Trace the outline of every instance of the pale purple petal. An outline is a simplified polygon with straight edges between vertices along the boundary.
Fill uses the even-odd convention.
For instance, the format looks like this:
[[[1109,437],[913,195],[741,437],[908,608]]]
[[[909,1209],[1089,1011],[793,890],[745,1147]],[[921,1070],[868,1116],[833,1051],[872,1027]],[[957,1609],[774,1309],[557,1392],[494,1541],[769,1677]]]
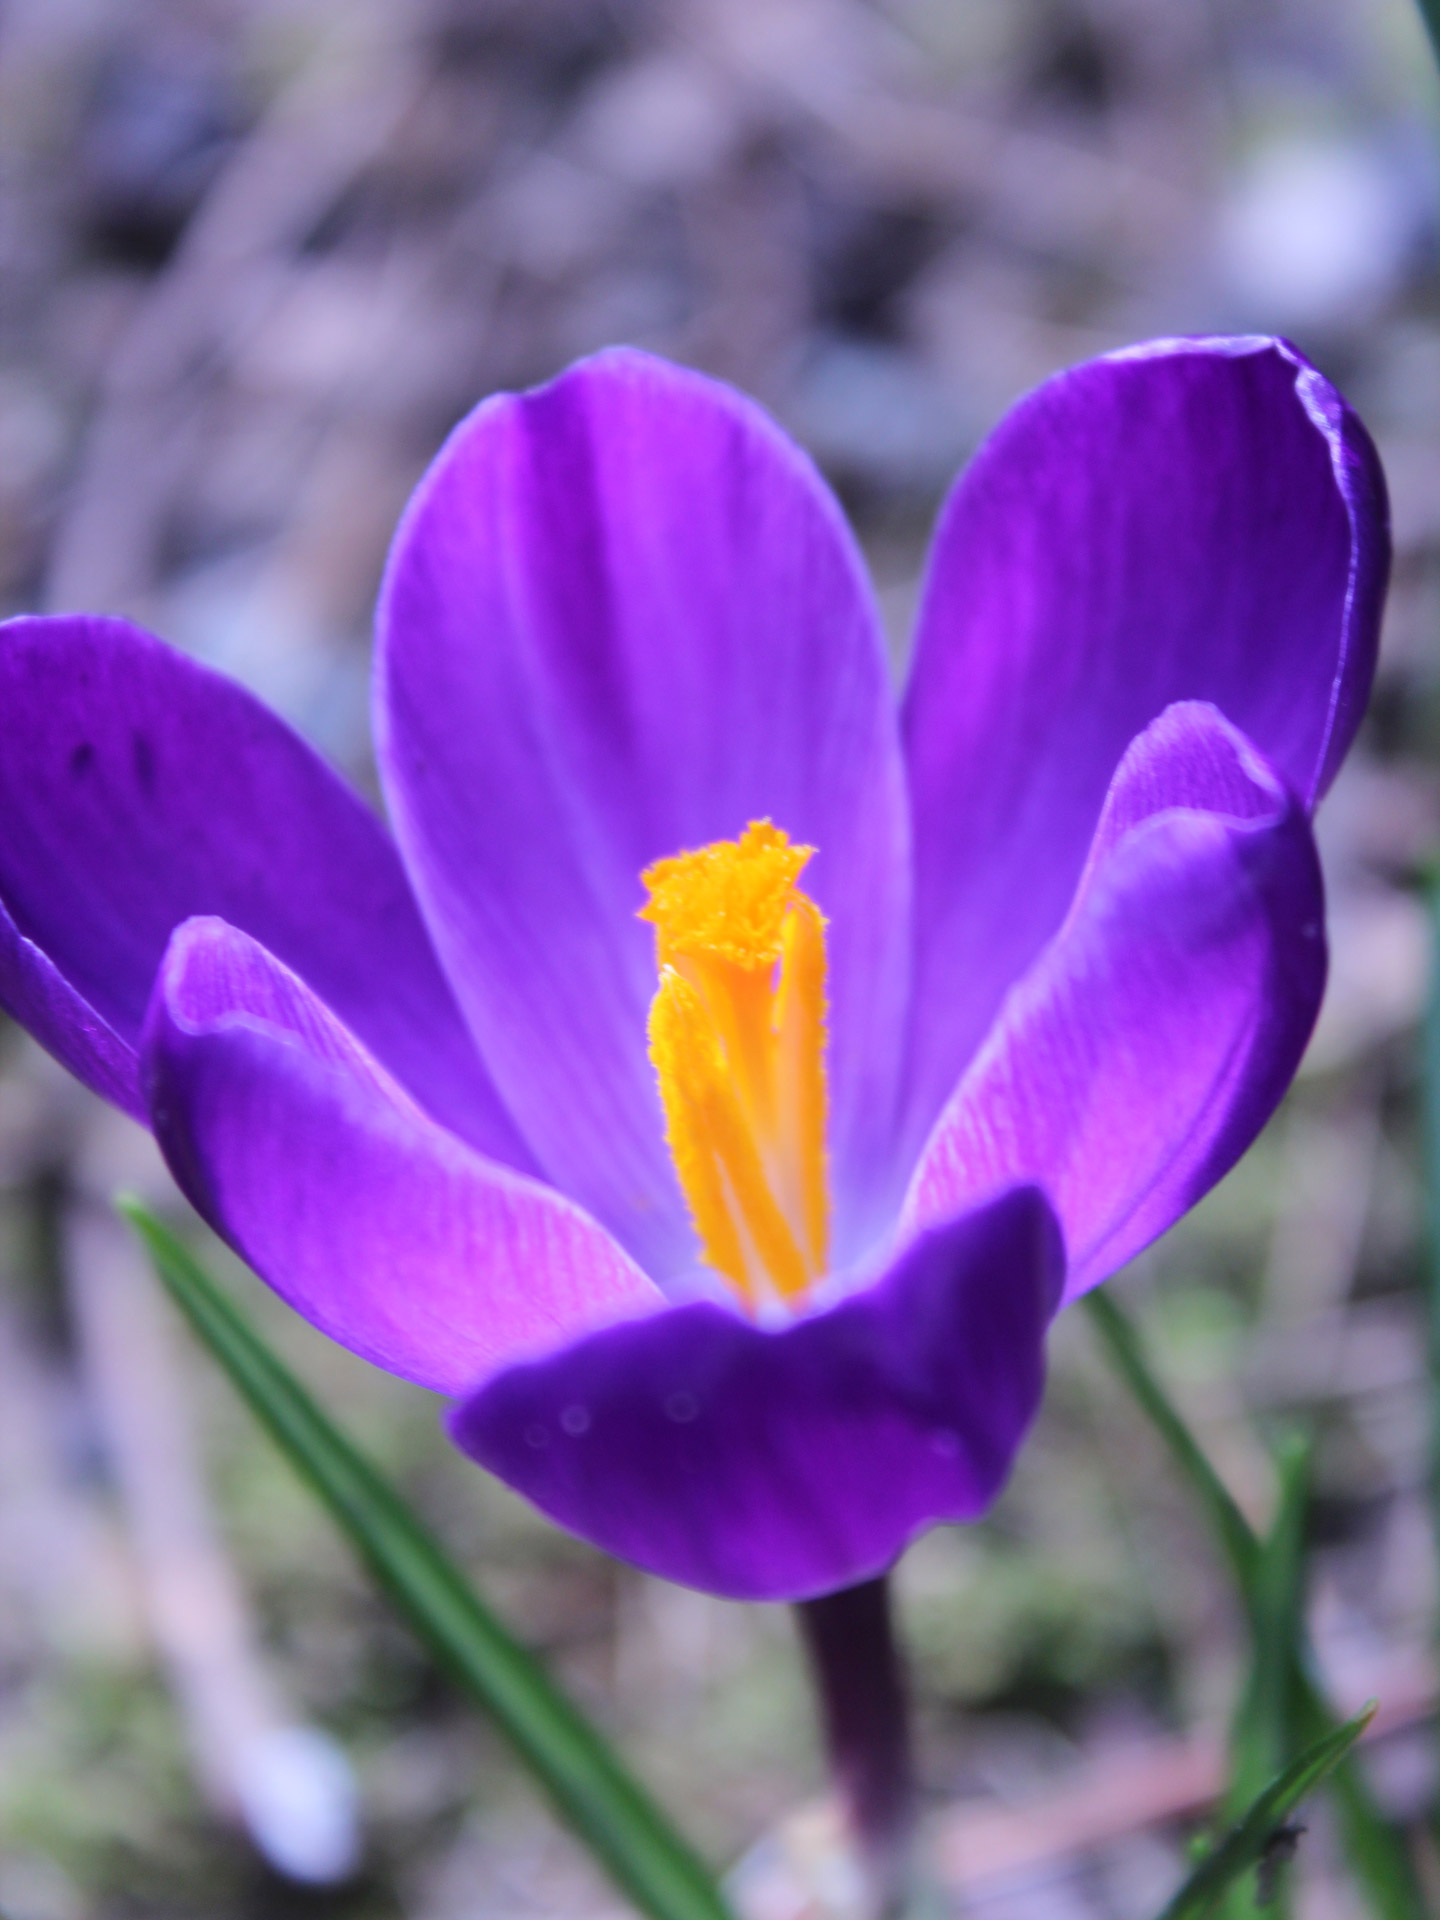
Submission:
[[[1308,808],[1331,779],[1357,724],[1371,678],[1389,554],[1383,478],[1367,435],[1332,387],[1284,342],[1162,341],[1062,373],[1020,404],[983,448],[947,503],[936,538],[905,717],[914,809],[917,941],[909,1140],[921,1138],[992,1019],[1002,994],[1058,927],[1071,898],[1109,781],[1129,741],[1174,700],[1209,699],[1249,736]]]
[[[176,933],[165,956],[145,1031],[145,1084],[158,1140],[187,1195],[225,1238],[297,1311],[341,1344],[390,1371],[452,1395],[472,1386],[495,1366],[574,1338],[625,1313],[651,1311],[662,1296],[603,1230],[562,1195],[479,1156],[429,1118],[306,985],[246,936],[212,919],[191,921]]]
[[[913,1243],[890,1272],[866,1292],[780,1330],[767,1330],[707,1302],[608,1330],[546,1360],[507,1370],[482,1387],[453,1418],[457,1444],[567,1527],[610,1552],[668,1578],[741,1599],[788,1600],[825,1592],[881,1573],[912,1536],[936,1521],[974,1518],[994,1500],[1036,1408],[1043,1385],[1043,1342],[1060,1281],[1062,1252],[1051,1212],[1035,1189],[1022,1189]]]
[[[874,1181],[890,1120],[908,945],[908,830],[895,720],[876,615],[854,542],[814,467],[753,404],[710,380],[629,350],[583,362],[543,390],[488,400],[451,438],[402,522],[381,599],[376,728],[392,817],[438,948],[493,1074],[548,1177],[578,1197],[662,1277],[690,1264],[694,1245],[665,1147],[644,1029],[656,983],[651,930],[639,922],[641,868],[656,858],[735,834],[761,816],[819,849],[805,880],[830,918],[832,1138],[842,1254],[873,1232],[883,1199]]]
[[[1274,1109],[1295,1071],[1319,1006],[1326,975],[1321,877],[1308,820],[1248,742],[1210,707],[1193,703],[1171,709],[1135,743],[1116,776],[1080,891],[1066,924],[1012,994],[926,1147],[906,1210],[906,1229],[927,1228],[1018,1180],[1035,1179],[1057,1208],[1069,1255],[1068,1299],[1099,1282],[1172,1224],[1235,1162]]]
[[[0,704],[7,730],[0,770],[0,901],[21,936],[0,954],[0,1001],[92,1085],[135,1110],[114,1077],[136,1045],[156,970],[173,927],[194,914],[215,913],[248,931],[308,979],[430,1112],[484,1150],[523,1168],[534,1165],[494,1092],[434,957],[392,843],[373,815],[298,737],[242,689],[118,619],[19,619],[0,626]],[[87,1036],[107,1034],[104,1065]]]

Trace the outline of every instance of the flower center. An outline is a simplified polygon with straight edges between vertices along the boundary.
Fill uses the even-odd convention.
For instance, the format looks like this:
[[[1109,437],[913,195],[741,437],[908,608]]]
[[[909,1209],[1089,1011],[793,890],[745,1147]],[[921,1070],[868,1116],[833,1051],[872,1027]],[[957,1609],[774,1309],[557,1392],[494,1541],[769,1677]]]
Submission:
[[[667,1140],[707,1262],[729,1280],[749,1307],[795,1300],[828,1267],[829,1201],[825,1146],[825,922],[814,902],[795,884],[815,849],[796,845],[769,821],[756,821],[740,837],[655,862],[641,876],[651,898],[640,914],[655,926],[660,983],[650,1012],[649,1039],[666,1118]]]

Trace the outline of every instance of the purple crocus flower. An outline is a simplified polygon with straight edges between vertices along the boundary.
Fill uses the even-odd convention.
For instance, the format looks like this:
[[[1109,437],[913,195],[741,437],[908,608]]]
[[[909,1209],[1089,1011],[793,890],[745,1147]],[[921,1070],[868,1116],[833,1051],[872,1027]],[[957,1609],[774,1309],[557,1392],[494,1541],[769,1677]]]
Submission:
[[[1038,1403],[1050,1317],[1161,1233],[1238,1158],[1287,1087],[1324,985],[1323,893],[1309,817],[1350,742],[1370,684],[1388,558],[1383,482],[1371,444],[1332,386],[1278,340],[1160,341],[1065,372],[1020,404],[980,452],[940,515],[904,700],[894,698],[871,590],[840,510],[809,462],[749,400],[635,351],[607,351],[532,394],[491,398],[454,432],[403,517],[382,592],[374,703],[379,762],[394,835],[281,723],[240,689],[116,619],[19,619],[0,630],[0,1000],[76,1074],[153,1129],[182,1186],[209,1221],[301,1314],[370,1361],[454,1397],[456,1442],[567,1527],[656,1573],[736,1597],[813,1597],[876,1575],[920,1528],[978,1514],[995,1495]]]

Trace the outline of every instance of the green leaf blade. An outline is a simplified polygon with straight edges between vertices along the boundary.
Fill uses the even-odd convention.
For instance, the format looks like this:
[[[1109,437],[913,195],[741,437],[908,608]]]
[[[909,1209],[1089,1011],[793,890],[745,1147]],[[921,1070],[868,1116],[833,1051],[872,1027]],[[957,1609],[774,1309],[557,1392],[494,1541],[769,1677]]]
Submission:
[[[1241,1592],[1248,1600],[1258,1567],[1261,1543],[1151,1368],[1133,1322],[1106,1290],[1097,1288],[1084,1297],[1085,1309],[1111,1360],[1151,1422],[1204,1509]]]
[[[571,1827],[642,1913],[654,1920],[731,1920],[729,1909],[704,1865],[606,1743],[476,1595],[452,1562],[389,1483],[359,1454],[246,1322],[186,1246],[138,1202],[124,1198],[118,1203],[151,1256],[159,1277],[200,1339],[271,1436],[318,1496],[422,1642],[457,1681],[490,1712]]]
[[[1164,1444],[1179,1475],[1190,1486],[1229,1567],[1255,1642],[1273,1632],[1262,1593],[1264,1548],[1152,1368],[1138,1329],[1106,1289],[1086,1295],[1084,1306],[1110,1360]],[[1344,1854],[1376,1920],[1427,1920],[1427,1910],[1403,1837],[1383,1818],[1361,1770],[1343,1755],[1328,1784],[1335,1804]],[[1297,1739],[1315,1742],[1338,1731],[1339,1721],[1315,1677],[1297,1613],[1293,1620],[1294,1636],[1286,1652]]]
[[[1224,1803],[1226,1818],[1238,1818],[1272,1778],[1293,1759],[1301,1742],[1297,1734],[1299,1677],[1294,1651],[1302,1644],[1304,1620],[1304,1520],[1308,1499],[1313,1448],[1309,1439],[1295,1436],[1281,1448],[1276,1463],[1280,1491],[1275,1518],[1256,1559],[1249,1610],[1252,1640],[1250,1670],[1231,1732],[1229,1781]],[[1262,1910],[1259,1896],[1242,1885],[1233,1888],[1223,1908],[1228,1920],[1258,1920]],[[1272,1920],[1284,1920],[1290,1908],[1284,1883],[1264,1903]]]
[[[1218,1903],[1250,1868],[1258,1864],[1289,1816],[1346,1756],[1374,1716],[1373,1702],[1356,1717],[1320,1739],[1270,1783],[1221,1842],[1197,1867],[1161,1914],[1160,1920],[1206,1920]]]

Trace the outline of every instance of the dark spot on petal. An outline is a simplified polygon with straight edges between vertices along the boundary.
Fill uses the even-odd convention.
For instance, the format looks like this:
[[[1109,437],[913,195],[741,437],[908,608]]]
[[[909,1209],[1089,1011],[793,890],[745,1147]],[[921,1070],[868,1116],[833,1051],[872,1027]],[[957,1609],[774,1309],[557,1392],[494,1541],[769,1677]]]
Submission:
[[[670,1394],[665,1401],[665,1413],[671,1421],[680,1424],[692,1422],[699,1414],[699,1404],[694,1394],[687,1391],[682,1390]]]
[[[525,1428],[524,1438],[527,1445],[534,1449],[544,1448],[548,1443],[549,1436],[545,1427],[539,1423],[533,1423]]]
[[[156,778],[156,766],[154,749],[151,740],[144,734],[137,732],[132,735],[132,755],[135,778],[139,787],[147,797],[153,796]]]
[[[591,1418],[588,1408],[581,1404],[573,1404],[564,1408],[560,1417],[560,1424],[565,1433],[572,1437],[580,1437],[590,1429]]]
[[[69,771],[73,778],[82,778],[89,773],[94,764],[95,752],[94,745],[86,741],[78,744],[71,750],[68,761]]]

